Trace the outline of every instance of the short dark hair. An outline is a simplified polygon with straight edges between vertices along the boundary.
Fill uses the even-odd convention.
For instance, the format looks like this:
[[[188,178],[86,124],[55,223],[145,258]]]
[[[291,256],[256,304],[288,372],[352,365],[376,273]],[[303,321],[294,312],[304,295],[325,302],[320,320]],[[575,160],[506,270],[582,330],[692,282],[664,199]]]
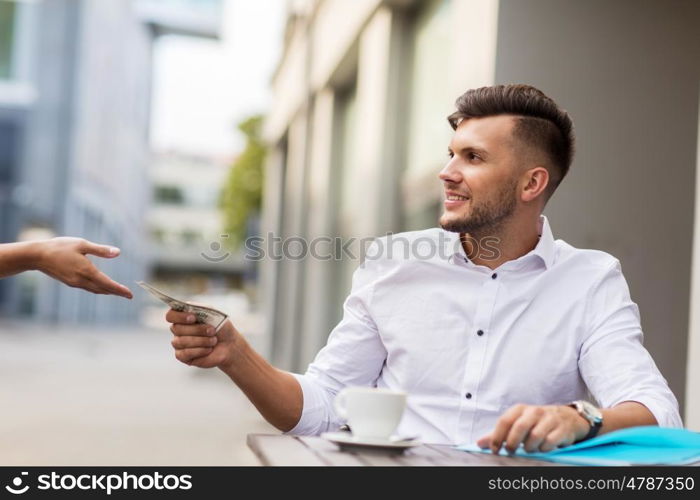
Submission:
[[[550,184],[547,188],[547,200],[551,196],[568,172],[574,155],[575,141],[572,121],[569,114],[541,91],[533,86],[522,84],[509,84],[470,89],[459,97],[454,104],[458,110],[447,117],[452,128],[456,130],[460,122],[464,119],[486,117],[501,115],[514,115],[517,121],[512,134],[525,143],[532,145],[545,153],[556,171],[550,171]]]

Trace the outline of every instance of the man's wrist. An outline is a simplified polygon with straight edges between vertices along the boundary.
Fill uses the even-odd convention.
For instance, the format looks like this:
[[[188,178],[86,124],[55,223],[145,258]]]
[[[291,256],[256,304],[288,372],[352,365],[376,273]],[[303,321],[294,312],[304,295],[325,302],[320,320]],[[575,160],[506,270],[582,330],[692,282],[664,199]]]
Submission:
[[[590,422],[573,407],[568,405],[564,406],[574,414],[575,430],[575,442],[582,440],[589,432],[591,428]]]
[[[589,402],[584,400],[572,401],[568,406],[572,408],[588,424],[588,431],[583,436],[577,437],[576,442],[582,441],[596,436],[602,427],[603,421],[603,414],[601,410]]]
[[[236,366],[240,364],[240,361],[244,354],[247,344],[240,333],[231,325],[225,325],[224,328],[229,327],[233,329],[232,336],[233,338],[229,347],[229,352],[227,357],[217,367],[231,378],[235,377]]]

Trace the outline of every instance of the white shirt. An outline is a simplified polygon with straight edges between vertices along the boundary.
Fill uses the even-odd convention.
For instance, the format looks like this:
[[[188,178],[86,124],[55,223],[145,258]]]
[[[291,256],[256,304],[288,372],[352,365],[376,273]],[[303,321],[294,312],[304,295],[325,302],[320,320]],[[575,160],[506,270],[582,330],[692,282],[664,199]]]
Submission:
[[[408,404],[397,433],[404,435],[419,435],[424,442],[448,444],[472,443],[492,430],[501,414],[517,403],[538,405],[565,404],[578,399],[591,399],[604,409],[625,401],[635,401],[647,406],[661,426],[682,427],[677,401],[642,342],[639,312],[631,297],[618,260],[603,251],[577,249],[561,240],[554,240],[545,215],[540,217],[540,240],[534,250],[493,270],[468,261],[457,234],[437,228],[380,238],[373,243],[363,264],[354,273],[352,291],[344,303],[344,316],[304,375],[296,375],[303,392],[303,413],[291,434],[314,434],[337,430],[344,422],[333,412],[333,398],[345,386],[373,386],[408,392]]]

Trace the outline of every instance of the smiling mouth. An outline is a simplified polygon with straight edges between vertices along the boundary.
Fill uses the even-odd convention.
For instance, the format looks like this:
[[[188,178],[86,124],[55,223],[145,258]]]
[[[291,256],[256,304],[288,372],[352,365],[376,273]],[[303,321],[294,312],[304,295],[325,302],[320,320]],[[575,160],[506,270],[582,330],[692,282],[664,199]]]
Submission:
[[[447,197],[446,195],[446,200],[451,201],[465,201],[469,200],[469,198],[464,196],[456,195],[448,195]]]

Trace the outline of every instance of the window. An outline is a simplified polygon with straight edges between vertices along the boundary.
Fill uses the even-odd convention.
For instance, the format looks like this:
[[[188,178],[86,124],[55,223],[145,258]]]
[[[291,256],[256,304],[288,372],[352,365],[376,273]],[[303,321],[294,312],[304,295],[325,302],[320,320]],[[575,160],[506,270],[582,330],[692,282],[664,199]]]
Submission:
[[[445,152],[452,133],[445,117],[453,111],[454,97],[451,93],[449,74],[451,39],[451,0],[430,0],[420,4],[415,20],[413,38],[413,60],[411,81],[412,85],[409,99],[410,119],[408,130],[406,169],[404,176],[403,230],[419,230],[436,226],[440,211],[440,184],[437,175],[446,160]]]
[[[12,66],[13,40],[15,28],[15,14],[16,8],[14,2],[0,1],[0,79],[9,79],[12,73]]]
[[[415,22],[413,74],[410,102],[410,116],[407,167],[410,172],[423,172],[427,169],[432,171],[441,164],[451,133],[446,116],[453,111],[454,96],[451,95],[449,81],[450,48],[452,44],[451,37],[450,0],[432,0],[423,4]]]
[[[330,202],[336,204],[336,236],[341,237],[344,243],[351,237],[356,236],[353,225],[357,216],[356,208],[357,204],[357,199],[362,197],[362,186],[357,183],[356,154],[356,126],[357,90],[355,81],[351,86],[337,92],[336,97],[336,114],[334,128],[333,176],[337,181],[334,186],[336,199]],[[352,274],[358,263],[343,255],[342,260],[336,263],[335,268],[333,298],[331,302],[331,328],[342,318],[342,305],[351,288]],[[354,246],[351,250],[357,253],[358,246]]]
[[[16,167],[19,142],[19,135],[20,131],[16,123],[0,121],[0,190],[4,185],[7,190],[14,180],[14,174]]]
[[[184,229],[181,233],[181,240],[186,246],[190,246],[195,244],[201,241],[202,239],[200,232],[196,230],[192,229]]]
[[[155,186],[154,198],[157,203],[168,204],[173,204],[180,205],[184,203],[184,197],[182,191],[179,187],[175,186]]]

